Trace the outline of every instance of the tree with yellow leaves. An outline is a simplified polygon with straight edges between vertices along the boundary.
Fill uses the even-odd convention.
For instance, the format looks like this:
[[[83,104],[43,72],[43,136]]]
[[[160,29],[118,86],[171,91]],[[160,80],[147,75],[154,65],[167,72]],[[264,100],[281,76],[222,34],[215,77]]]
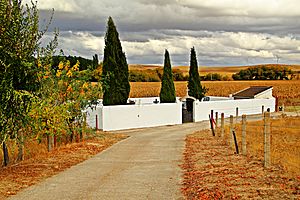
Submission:
[[[82,111],[85,108],[98,100],[102,94],[100,85],[97,84],[93,85],[85,80],[82,80],[78,78],[80,62],[78,62],[73,66],[71,66],[69,60],[64,62],[60,62],[56,71],[46,65],[43,69],[45,68],[42,83],[42,88],[40,92],[41,99],[36,103],[30,114],[35,119],[33,125],[36,135],[35,137],[40,141],[44,137],[48,137],[48,150],[51,150],[52,145],[50,140],[53,136],[60,138],[64,137],[71,141],[77,133],[82,138],[82,130],[84,118]]]

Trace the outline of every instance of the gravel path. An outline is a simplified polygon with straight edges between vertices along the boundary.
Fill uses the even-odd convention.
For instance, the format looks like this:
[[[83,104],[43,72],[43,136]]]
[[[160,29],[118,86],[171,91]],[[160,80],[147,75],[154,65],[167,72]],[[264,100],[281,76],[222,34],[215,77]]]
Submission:
[[[182,195],[180,191],[182,178],[180,166],[185,144],[185,136],[195,131],[205,129],[209,127],[207,122],[202,122],[198,123],[191,123],[175,126],[169,126],[126,131],[121,132],[131,136],[92,158],[42,182],[23,191],[10,199],[51,199],[55,200],[66,199],[183,199]]]

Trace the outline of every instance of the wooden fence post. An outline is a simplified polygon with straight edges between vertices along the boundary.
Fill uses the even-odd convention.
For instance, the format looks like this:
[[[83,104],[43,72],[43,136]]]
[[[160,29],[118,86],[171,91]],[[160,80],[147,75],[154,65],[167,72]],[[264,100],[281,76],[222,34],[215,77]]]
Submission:
[[[98,115],[96,115],[96,132],[98,129]]]
[[[235,123],[237,124],[238,121],[239,111],[238,107],[236,107],[236,118]]]
[[[278,101],[278,96],[274,97],[276,98],[275,101],[275,112],[278,112],[278,106],[279,108]]]
[[[270,112],[265,112],[264,115],[264,165],[265,167],[269,167],[271,165],[270,154]]]
[[[209,119],[212,133],[213,136],[215,136],[215,133],[213,125],[213,116],[212,118],[210,114],[209,116]]]
[[[224,137],[224,130],[225,132],[224,127],[225,122],[224,117],[224,113],[221,113],[221,137]]]
[[[233,126],[233,122],[234,118],[233,120],[233,115],[230,115],[230,129],[229,140],[230,148],[234,147],[233,146],[233,139],[234,141],[233,134],[234,129]]]
[[[214,114],[213,116],[214,112],[215,111],[211,110],[210,118],[212,123],[212,127],[214,130],[215,126],[214,128],[214,122],[213,124],[214,120]]]
[[[220,137],[220,133],[218,129],[218,112],[216,112],[215,115],[215,131],[216,135]]]
[[[242,154],[245,155],[247,154],[246,143],[246,115],[242,115]]]
[[[237,154],[239,154],[239,151],[238,144],[236,136],[235,131],[231,132],[233,133],[234,145],[235,145],[236,153]]]
[[[216,112],[215,115],[215,128],[219,127],[218,126],[218,112]]]

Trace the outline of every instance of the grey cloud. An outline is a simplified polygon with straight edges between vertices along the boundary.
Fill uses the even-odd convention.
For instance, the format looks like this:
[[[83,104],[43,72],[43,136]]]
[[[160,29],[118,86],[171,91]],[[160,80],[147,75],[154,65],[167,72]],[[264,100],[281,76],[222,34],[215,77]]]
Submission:
[[[176,4],[177,1],[173,0],[162,0],[164,1],[160,0],[139,0],[138,2],[141,4],[148,5],[163,6],[168,5],[172,5]]]
[[[129,63],[134,64],[155,64],[162,65],[163,61],[163,57],[159,55],[143,55],[143,59],[142,60],[140,56],[130,55],[128,56],[127,54],[127,61],[128,59]]]
[[[93,31],[97,30],[98,31],[104,31],[106,27],[106,19],[97,18],[93,19],[82,17],[75,13],[65,12],[55,11],[54,14],[52,23],[50,25],[49,30],[52,32],[54,28],[59,28],[59,30],[64,31],[72,30],[75,31],[79,31],[84,30]],[[51,11],[47,10],[40,10],[40,22],[40,26],[45,26],[45,23],[47,23],[51,15],[50,16]]]
[[[186,16],[178,17],[179,16],[174,16],[170,13],[167,20],[164,16],[152,18],[149,16],[142,17],[136,16],[136,21],[134,21],[123,19],[114,19],[119,31],[130,32],[143,32],[155,30],[158,32],[165,29],[172,30],[192,30],[197,31],[202,30],[213,31],[258,32],[276,34],[300,34],[300,21],[296,18],[268,18],[264,19],[258,18],[253,18],[245,17],[247,18],[225,17],[201,17],[193,19]],[[106,27],[107,16],[88,17],[79,15],[77,13],[73,13],[56,11],[54,14],[54,18],[49,30],[52,30],[56,27],[63,31],[68,30],[87,31],[105,31]],[[40,10],[41,19],[48,19],[50,11]],[[41,24],[44,24],[44,20],[41,20]]]
[[[280,61],[288,63],[296,63],[300,61],[300,40],[296,37],[290,36],[280,37],[275,35],[258,33],[246,33],[242,32],[238,33],[230,32],[186,31],[176,30],[163,30],[160,32],[134,32],[128,33],[121,37],[123,49],[125,52],[129,63],[154,64],[162,64],[164,50],[168,49],[171,55],[172,65],[189,65],[189,53],[191,47],[195,45],[198,55],[199,65],[236,65],[262,63],[272,63],[276,62],[275,55],[280,56]],[[103,32],[86,32],[66,31],[60,33],[59,48],[64,50],[65,54],[78,55],[89,58],[96,53],[99,54],[101,59],[103,55],[104,43]],[[136,40],[137,35],[141,35],[140,41]]]
[[[300,23],[298,14],[272,14],[269,9],[265,14],[261,13],[261,7],[255,13],[252,8],[245,13],[223,6],[208,6],[195,1],[176,0],[134,0],[130,1],[112,0],[97,0],[81,1],[73,0],[70,8],[74,8],[74,11],[65,12],[61,5],[60,10],[54,12],[54,20],[50,27],[51,32],[55,26],[60,29],[60,48],[64,49],[66,54],[74,54],[89,57],[96,53],[101,56],[103,51],[103,37],[105,33],[107,17],[112,16],[117,26],[129,63],[162,64],[164,49],[169,48],[173,65],[188,64],[190,47],[195,46],[199,56],[199,63],[205,65],[233,65],[246,64],[250,62],[275,62],[274,55],[280,55],[280,60],[289,63],[300,62],[299,48],[300,44]],[[49,19],[49,9],[40,9],[41,25],[45,24],[44,19]]]
[[[293,15],[282,16],[274,12],[267,15],[259,15],[260,11],[256,13],[249,12],[247,15],[239,14],[239,8],[230,8],[230,6],[220,4],[219,6],[202,4],[196,1],[191,3],[193,1],[155,0],[133,0],[129,1],[113,0],[94,0],[84,1],[74,0],[71,7],[78,8],[72,12],[65,12],[59,11],[55,12],[54,21],[52,27],[56,26],[63,30],[79,30],[102,31],[105,29],[105,24],[108,16],[112,16],[117,24],[119,29],[123,31],[145,31],[155,29],[159,30],[164,29],[198,30],[219,31],[234,31],[255,32],[276,33],[280,34],[293,33],[300,33],[300,22],[299,20],[300,12]],[[256,6],[264,7],[263,3]],[[46,11],[42,11],[41,14],[44,15]],[[241,13],[245,8],[241,7]],[[287,10],[287,8],[282,8],[282,10]]]

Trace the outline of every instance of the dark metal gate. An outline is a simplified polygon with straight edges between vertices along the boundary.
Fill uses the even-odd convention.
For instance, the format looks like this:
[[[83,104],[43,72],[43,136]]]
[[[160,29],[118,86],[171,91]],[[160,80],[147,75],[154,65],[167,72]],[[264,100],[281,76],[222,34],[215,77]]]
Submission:
[[[189,122],[193,122],[193,104],[194,100],[189,98],[188,97],[184,103],[183,101],[182,114],[182,122],[185,123]]]

